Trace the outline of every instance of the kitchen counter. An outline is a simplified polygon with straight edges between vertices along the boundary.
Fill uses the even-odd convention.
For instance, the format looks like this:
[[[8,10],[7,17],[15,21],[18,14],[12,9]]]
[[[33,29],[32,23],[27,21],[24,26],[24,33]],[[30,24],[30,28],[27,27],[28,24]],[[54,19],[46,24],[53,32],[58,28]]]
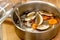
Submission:
[[[7,21],[6,19],[2,25],[3,38],[3,40],[21,40],[18,36],[18,34],[16,32],[16,28],[14,24],[12,22],[11,18],[7,18]],[[60,40],[60,28],[57,34],[52,40]],[[19,34],[19,31],[18,32]]]
[[[15,31],[15,27],[10,18],[7,18],[7,21],[6,19],[2,25],[2,29],[3,35],[3,40],[20,40],[20,39],[17,35]]]

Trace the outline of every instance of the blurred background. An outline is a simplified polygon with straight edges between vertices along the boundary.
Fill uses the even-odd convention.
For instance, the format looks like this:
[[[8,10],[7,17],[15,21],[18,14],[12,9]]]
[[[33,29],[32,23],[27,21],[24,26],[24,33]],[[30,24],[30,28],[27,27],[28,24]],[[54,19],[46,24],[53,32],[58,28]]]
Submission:
[[[55,4],[59,9],[60,7],[60,0],[7,0],[10,2],[14,4],[18,3],[19,2],[20,2],[24,3],[28,1],[44,1],[49,2]]]

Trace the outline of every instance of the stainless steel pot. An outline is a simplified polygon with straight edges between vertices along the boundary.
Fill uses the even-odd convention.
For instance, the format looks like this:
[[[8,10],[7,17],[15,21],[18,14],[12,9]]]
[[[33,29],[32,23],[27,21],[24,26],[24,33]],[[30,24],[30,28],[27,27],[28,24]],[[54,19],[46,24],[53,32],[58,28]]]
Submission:
[[[52,13],[54,13],[54,15],[59,17],[60,18],[59,14],[60,16],[60,14],[59,10],[52,4],[47,2],[37,1],[33,2],[35,1],[31,2],[29,2],[21,5],[19,4],[16,5],[14,9],[15,9],[12,15],[12,18],[13,22],[18,29],[20,30],[19,37],[24,40],[49,40],[54,37],[57,33],[58,28],[60,23],[59,23],[53,26],[55,27],[50,29],[49,30],[37,32],[37,33],[25,31],[25,30],[21,28],[21,24],[20,26],[16,23],[18,19],[18,17],[17,17],[15,12],[17,11],[19,13],[16,14],[21,15],[24,11],[29,10],[31,10],[35,8],[37,10],[42,10],[40,9],[46,10]],[[18,9],[19,10],[17,10],[17,9]]]
[[[54,13],[54,15],[59,17],[60,18],[59,14],[60,16],[60,14],[59,10],[52,4],[47,2],[37,1],[35,1],[31,2],[25,3],[21,5],[22,4],[17,4],[14,8],[14,13],[13,11],[12,18],[13,22],[18,29],[20,30],[20,34],[19,34],[21,39],[26,40],[49,40],[53,38],[57,33],[58,28],[60,23],[53,26],[55,27],[50,29],[49,30],[37,32],[38,33],[34,32],[30,32],[26,31],[25,30],[21,28],[21,24],[20,27],[17,23],[18,17],[17,17],[15,12],[17,11],[19,13],[16,14],[21,15],[24,11],[29,10],[31,10],[35,8],[35,10],[42,10],[40,9],[46,10],[52,13]],[[19,10],[17,10],[17,9],[18,9]]]

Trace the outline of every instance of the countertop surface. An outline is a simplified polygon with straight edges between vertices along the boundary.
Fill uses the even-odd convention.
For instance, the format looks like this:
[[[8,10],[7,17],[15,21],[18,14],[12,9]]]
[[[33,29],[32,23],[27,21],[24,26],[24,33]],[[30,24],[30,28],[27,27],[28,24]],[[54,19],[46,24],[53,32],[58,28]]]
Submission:
[[[3,40],[21,40],[18,36],[18,34],[16,34],[16,28],[14,24],[12,22],[11,18],[7,18],[7,21],[6,19],[2,25],[3,38]],[[60,40],[60,28],[57,34],[52,40]],[[19,31],[18,32],[19,34]]]
[[[16,28],[14,24],[12,22],[11,18],[8,18],[3,22],[2,27],[2,39],[5,40],[21,40],[16,33],[15,29],[16,31],[15,27]],[[59,4],[60,6],[59,2],[60,3],[59,1],[60,1],[60,0],[45,0],[43,1],[46,1],[50,2],[54,4],[59,8],[60,8]],[[60,40],[60,28],[57,34],[52,40]],[[22,0],[10,0],[10,3],[11,1],[14,5],[15,4],[21,1]]]

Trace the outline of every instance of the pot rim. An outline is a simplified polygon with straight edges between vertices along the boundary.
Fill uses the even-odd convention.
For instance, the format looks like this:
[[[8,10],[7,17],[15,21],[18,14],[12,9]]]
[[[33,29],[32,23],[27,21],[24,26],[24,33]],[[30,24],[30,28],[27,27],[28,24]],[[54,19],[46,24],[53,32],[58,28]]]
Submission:
[[[20,4],[19,2],[18,5],[19,6],[20,6],[32,3],[43,3],[49,5],[53,7],[59,12],[60,12],[57,7],[53,4],[48,2],[40,1],[30,1],[25,3],[21,5]],[[54,30],[56,28],[54,24],[53,26],[55,27],[48,30],[40,32],[29,32],[30,33],[43,33]],[[13,20],[13,13],[10,15],[12,15],[11,19],[12,17],[12,21],[17,28],[25,32],[28,32],[28,31],[25,30],[16,25],[14,21]],[[14,8],[17,8],[15,6],[17,5],[15,5]]]

